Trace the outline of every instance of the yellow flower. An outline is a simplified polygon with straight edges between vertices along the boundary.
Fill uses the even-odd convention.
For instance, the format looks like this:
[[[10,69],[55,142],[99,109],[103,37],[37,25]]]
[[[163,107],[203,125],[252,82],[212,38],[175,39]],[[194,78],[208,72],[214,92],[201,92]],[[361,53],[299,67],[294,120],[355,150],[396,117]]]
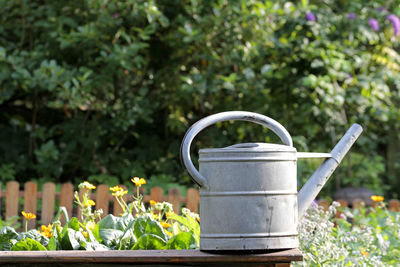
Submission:
[[[152,200],[150,200],[150,205],[156,205],[158,203],[156,201]]]
[[[150,216],[152,220],[156,220],[159,219],[159,215],[157,214],[150,214]]]
[[[361,249],[361,254],[366,257],[370,256],[368,255],[370,254],[363,249]]]
[[[88,233],[85,231],[82,232],[82,233],[85,238],[89,237],[88,236]]]
[[[372,197],[371,195],[371,200],[373,200],[375,202],[380,202],[384,200],[384,197],[383,196],[379,196],[373,195]]]
[[[173,211],[171,212],[168,211],[165,213],[167,217],[173,216],[175,213]]]
[[[51,224],[47,225],[49,226],[41,225],[41,231],[40,233],[44,236],[49,238],[52,237],[52,231],[53,225]]]
[[[122,191],[117,191],[113,193],[112,194],[112,195],[117,197],[121,197],[127,194],[129,192],[127,190],[123,191],[125,190],[120,190]]]
[[[172,237],[173,234],[171,232],[164,230],[166,234],[168,234],[169,237]]]
[[[122,191],[123,191],[123,188],[117,185],[118,186],[111,187],[109,190],[115,193],[115,192]]]
[[[95,189],[97,187],[93,185],[86,181],[84,182],[80,184],[79,183],[79,188],[85,188],[89,190]]]
[[[86,223],[86,227],[87,229],[92,231],[95,227],[96,226],[95,223],[94,223],[90,221]]]
[[[94,206],[96,204],[95,201],[94,201],[90,199],[88,200],[84,203],[84,205],[85,207],[90,206]]]
[[[21,213],[27,220],[35,219],[36,217],[36,215],[32,213],[28,212],[29,213],[25,213],[23,210]]]
[[[49,226],[43,225],[41,225],[41,231],[46,232],[48,232],[52,230],[53,225],[51,224],[47,225]]]
[[[167,228],[171,227],[171,224],[163,222],[160,222],[160,223],[163,228]]]
[[[135,177],[130,180],[138,187],[140,187],[142,185],[146,184],[146,180],[143,178]]]

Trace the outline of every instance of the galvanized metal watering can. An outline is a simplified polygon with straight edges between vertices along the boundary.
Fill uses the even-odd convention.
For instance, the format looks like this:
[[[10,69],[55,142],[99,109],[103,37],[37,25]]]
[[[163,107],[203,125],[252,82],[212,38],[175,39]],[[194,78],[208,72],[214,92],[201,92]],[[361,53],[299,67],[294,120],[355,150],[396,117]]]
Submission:
[[[202,119],[194,124],[187,132],[183,140],[181,148],[181,157],[184,165],[191,177],[200,187],[200,211],[201,221],[200,250],[259,250],[293,248],[298,247],[298,240],[297,223],[350,148],[362,132],[362,127],[356,123],[352,126],[330,153],[305,153],[297,152],[293,145],[291,136],[283,126],[271,118],[255,113],[240,111],[233,111],[215,114]],[[205,128],[215,123],[228,120],[237,120],[248,121],[260,124],[270,129],[279,136],[283,144],[255,143],[248,143],[238,144],[223,148],[203,149],[199,151],[199,172],[193,164],[190,155],[190,146],[195,136]],[[297,194],[297,158],[327,158],[309,179],[302,189]]]

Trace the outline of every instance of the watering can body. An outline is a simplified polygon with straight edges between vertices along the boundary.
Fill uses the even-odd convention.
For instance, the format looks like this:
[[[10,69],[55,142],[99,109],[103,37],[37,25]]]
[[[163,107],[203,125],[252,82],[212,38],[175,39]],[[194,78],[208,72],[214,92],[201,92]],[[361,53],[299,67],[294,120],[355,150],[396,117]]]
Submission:
[[[181,150],[181,156],[184,165],[195,182],[200,185],[200,210],[201,222],[200,249],[210,251],[222,251],[239,250],[246,251],[293,248],[299,246],[297,227],[298,220],[312,201],[361,132],[361,127],[357,125],[350,130],[332,152],[337,153],[300,153],[293,147],[291,137],[284,127],[277,122],[265,116],[255,113],[240,111],[233,111],[215,114],[198,121],[188,131],[182,143]],[[235,145],[224,148],[203,149],[199,150],[199,172],[193,165],[190,158],[190,145],[195,136],[203,129],[217,122],[227,120],[242,120],[254,122],[269,128],[279,136],[284,144],[248,143]],[[297,193],[297,159],[303,157],[324,157],[329,158],[318,169],[299,193]]]

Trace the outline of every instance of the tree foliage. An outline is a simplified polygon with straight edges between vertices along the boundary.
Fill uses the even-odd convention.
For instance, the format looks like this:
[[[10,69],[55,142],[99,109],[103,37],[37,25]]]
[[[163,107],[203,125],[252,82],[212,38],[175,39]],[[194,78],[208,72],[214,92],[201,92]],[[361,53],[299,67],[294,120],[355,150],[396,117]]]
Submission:
[[[190,182],[179,163],[179,146],[185,132],[196,120],[213,113],[230,110],[246,110],[264,114],[281,122],[291,132],[298,151],[329,151],[353,121],[362,124],[365,130],[353,152],[336,174],[339,186],[358,185],[368,186],[379,193],[398,192],[400,186],[396,178],[400,173],[399,159],[400,97],[400,59],[398,38],[387,16],[400,13],[399,1],[317,1],[313,2],[201,0],[99,1],[2,1],[0,12],[0,177],[4,181],[15,178],[20,180],[36,178],[78,181],[84,177],[100,182],[136,176],[161,176],[172,181]],[[197,139],[195,147],[217,147],[239,142],[280,142],[269,130],[247,123],[227,122],[208,129]],[[299,162],[302,182],[319,162]],[[380,29],[375,32],[367,23],[371,17],[378,21]],[[307,11],[315,14],[315,21],[305,19]],[[329,191],[336,187],[331,182]]]

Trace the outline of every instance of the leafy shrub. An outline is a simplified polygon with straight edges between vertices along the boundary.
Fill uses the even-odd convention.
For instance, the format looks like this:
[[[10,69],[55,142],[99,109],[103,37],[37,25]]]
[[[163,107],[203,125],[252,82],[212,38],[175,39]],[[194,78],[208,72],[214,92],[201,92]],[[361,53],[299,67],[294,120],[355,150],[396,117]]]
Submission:
[[[400,61],[398,37],[388,16],[400,13],[398,1],[245,1],[166,1],[162,0],[140,1],[27,1],[19,2],[3,0],[0,19],[0,166],[8,170],[12,163],[15,170],[2,175],[3,182],[15,177],[20,180],[43,177],[63,181],[96,175],[116,176],[122,181],[136,173],[148,177],[166,174],[174,182],[190,182],[179,164],[179,145],[185,132],[194,121],[213,113],[229,110],[247,110],[262,113],[280,121],[294,137],[296,147],[306,148],[310,151],[328,151],[352,122],[358,122],[366,128],[358,143],[358,151],[365,159],[357,163],[358,170],[367,169],[371,162],[384,158],[385,168],[370,168],[371,176],[366,186],[379,189],[382,183],[387,184],[395,198],[400,186],[396,178],[400,172],[399,159],[399,77]],[[207,146],[219,147],[238,142],[280,142],[271,132],[249,123],[234,123],[227,122],[208,129],[196,140],[195,149]],[[339,183],[345,186],[352,183],[352,176],[362,179],[362,173],[341,168],[336,177],[343,177]],[[375,19],[380,29],[370,28],[369,19]],[[330,185],[326,192],[333,192],[334,186]],[[354,165],[349,161],[349,169]]]
[[[110,188],[121,207],[123,212],[120,216],[108,215],[101,219],[102,210],[92,210],[95,202],[90,199],[90,192],[97,187],[87,182],[80,183],[80,188],[85,190],[81,197],[75,191],[75,199],[81,210],[81,218],[73,217],[69,219],[65,208],[61,207],[51,225],[42,225],[39,230],[33,229],[27,230],[28,220],[36,218],[35,214],[22,212],[26,220],[25,231],[18,233],[13,227],[3,226],[0,230],[0,250],[24,251],[29,250],[126,250],[149,249],[191,249],[198,248],[200,235],[199,216],[186,208],[182,209],[183,216],[175,214],[171,204],[166,202],[160,203],[151,201],[150,206],[146,208],[143,202],[143,196],[139,194],[139,187],[147,182],[143,179],[137,177],[131,180],[138,188],[133,202],[128,204],[123,198],[128,192],[118,186]],[[64,215],[66,222],[62,227],[59,218]],[[135,217],[131,214],[135,210]]]
[[[294,266],[397,266],[400,259],[400,213],[387,210],[384,204],[380,204],[373,208],[363,208],[351,210],[347,209],[343,210],[342,218],[338,219],[334,219],[336,213],[338,209],[339,204],[334,202],[325,213],[321,208],[314,207],[310,208],[299,224],[299,229],[301,249],[304,256],[304,261],[295,263]]]

